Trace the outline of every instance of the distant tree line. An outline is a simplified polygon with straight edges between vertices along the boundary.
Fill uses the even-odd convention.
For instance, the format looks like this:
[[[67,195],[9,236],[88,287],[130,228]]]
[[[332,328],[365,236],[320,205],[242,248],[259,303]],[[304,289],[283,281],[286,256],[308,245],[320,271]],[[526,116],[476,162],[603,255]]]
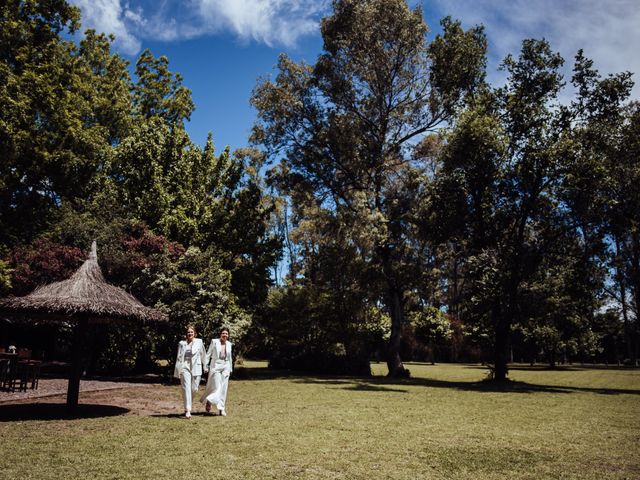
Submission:
[[[637,363],[640,340],[637,317],[640,298],[640,107],[629,98],[633,84],[629,72],[602,77],[581,51],[576,54],[570,90],[559,71],[565,62],[545,40],[524,39],[520,53],[504,59],[505,85],[498,88],[486,83],[486,37],[482,26],[466,29],[451,17],[441,20],[442,33],[430,37],[420,8],[411,10],[404,0],[334,0],[332,13],[320,22],[324,46],[315,64],[297,63],[281,54],[276,79],[259,81],[251,97],[258,116],[247,148],[216,154],[211,134],[203,148],[191,141],[184,127],[195,107],[181,76],[170,71],[168,59],[144,50],[133,68],[110,48],[113,38],[88,30],[78,43],[69,38],[80,29],[80,11],[63,0],[8,0],[0,8],[0,286],[3,295],[29,293],[36,285],[65,278],[84,260],[90,240],[97,239],[99,261],[108,280],[130,291],[144,303],[168,311],[172,322],[164,329],[107,326],[94,348],[95,371],[149,370],[158,359],[169,359],[184,324],[194,322],[207,338],[223,323],[230,325],[239,353],[268,358],[273,366],[339,373],[367,374],[370,359],[385,360],[391,377],[410,375],[402,361],[484,361],[497,381],[507,378],[509,361],[543,362],[592,361]],[[274,285],[274,269],[278,263],[286,268],[283,285]],[[6,338],[25,327],[4,322],[0,332]],[[43,326],[39,340],[44,348],[51,344],[51,326]],[[66,332],[63,326],[53,334],[63,346]]]

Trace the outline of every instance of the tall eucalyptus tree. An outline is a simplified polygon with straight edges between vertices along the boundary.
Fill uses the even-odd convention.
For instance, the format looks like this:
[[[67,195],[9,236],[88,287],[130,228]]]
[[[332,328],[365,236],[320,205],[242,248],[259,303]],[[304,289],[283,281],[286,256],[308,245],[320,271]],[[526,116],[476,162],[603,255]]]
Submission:
[[[355,247],[377,277],[370,278],[372,290],[380,284],[379,298],[386,306],[392,319],[392,331],[387,354],[389,376],[406,375],[399,352],[407,295],[416,277],[414,253],[412,249],[412,211],[416,203],[415,188],[424,169],[411,155],[412,149],[425,134],[436,129],[452,118],[465,95],[475,90],[484,78],[486,40],[481,26],[464,31],[459,23],[447,18],[442,21],[443,33],[429,42],[422,12],[419,8],[411,10],[404,0],[334,0],[332,15],[323,19],[321,26],[325,49],[314,65],[294,62],[284,54],[280,56],[276,81],[263,80],[254,90],[252,103],[259,112],[251,140],[263,145],[271,158],[281,158],[280,185],[293,198],[305,197],[315,205],[331,212],[348,242]]]

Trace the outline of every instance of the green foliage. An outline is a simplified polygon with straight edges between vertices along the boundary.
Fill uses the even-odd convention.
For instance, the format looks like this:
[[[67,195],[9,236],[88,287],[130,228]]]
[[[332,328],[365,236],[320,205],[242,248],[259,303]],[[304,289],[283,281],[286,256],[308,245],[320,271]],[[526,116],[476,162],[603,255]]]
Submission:
[[[389,343],[388,361],[391,375],[406,375],[399,354],[400,342],[407,296],[420,277],[425,244],[414,240],[415,208],[423,191],[419,180],[427,177],[424,164],[412,161],[411,147],[427,132],[449,119],[463,97],[482,83],[486,42],[481,28],[463,31],[458,23],[448,20],[443,22],[444,33],[429,46],[421,10],[410,10],[404,0],[333,1],[333,13],[321,22],[324,50],[314,65],[297,64],[284,55],[279,56],[277,80],[261,82],[253,92],[252,103],[258,111],[258,121],[254,126],[252,140],[264,146],[269,155],[284,155],[283,164],[272,171],[273,180],[283,194],[291,197],[297,230],[312,229],[317,240],[309,250],[303,245],[300,251],[315,258],[315,249],[331,244],[336,236],[354,252],[354,257],[364,260],[365,274],[348,279],[349,283],[373,290],[370,296],[385,304],[392,319],[392,331]],[[326,228],[328,218],[335,224]],[[313,275],[313,271],[305,270],[304,275]]]
[[[255,177],[255,165],[243,150],[237,156],[231,155],[228,148],[216,156],[211,135],[202,150],[192,143],[184,129],[171,126],[158,115],[139,122],[116,149],[113,167],[116,194],[124,208],[157,232],[188,247],[194,246],[206,251],[210,246],[217,250],[222,268],[232,272],[233,289],[243,307],[250,310],[265,300],[270,278],[269,269],[278,259],[281,240],[269,230],[273,206],[272,200],[266,195]]]
[[[440,310],[434,307],[427,307],[419,311],[413,311],[408,314],[409,322],[415,332],[416,337],[425,343],[434,342],[439,342],[447,340],[451,337],[452,333],[450,321],[446,314]]]
[[[247,348],[245,338],[252,320],[251,316],[237,305],[236,297],[231,289],[231,274],[220,267],[214,252],[202,252],[196,247],[191,247],[185,251],[180,245],[167,242],[165,238],[143,231],[143,236],[123,240],[119,251],[110,253],[110,258],[105,258],[104,263],[108,268],[110,280],[124,282],[123,286],[146,304],[168,312],[170,319],[169,326],[144,327],[116,326],[107,330],[109,337],[103,343],[96,366],[101,369],[114,368],[147,371],[154,369],[156,360],[165,360],[172,366],[175,356],[176,342],[182,338],[186,324],[194,324],[200,337],[206,342],[217,335],[220,327],[224,325],[230,328],[236,356],[241,356]],[[133,332],[134,339],[120,343],[114,340],[128,331]]]
[[[146,304],[168,310],[174,327],[167,330],[116,325],[101,328],[93,367],[100,371],[152,369],[155,360],[172,358],[175,343],[186,323],[196,322],[204,335],[211,337],[223,323],[230,326],[240,354],[253,311],[264,299],[270,282],[269,269],[278,258],[279,239],[269,231],[272,207],[256,173],[260,167],[249,150],[233,158],[228,149],[216,156],[210,135],[204,149],[193,143],[183,127],[194,109],[190,91],[182,85],[182,76],[170,71],[168,59],[143,52],[136,63],[135,82],[130,79],[127,62],[109,50],[113,39],[89,30],[77,44],[61,36],[79,29],[79,10],[62,1],[11,1],[0,6],[3,25],[0,41],[3,54],[0,63],[0,146],[4,156],[0,168],[0,243],[8,247],[0,271],[2,289],[9,288],[10,271],[12,293],[28,293],[36,284],[67,278],[85,256],[80,252],[97,239],[99,260],[108,281],[131,292]]]
[[[458,117],[442,153],[443,166],[436,176],[433,204],[438,225],[436,233],[440,242],[447,242],[449,268],[456,276],[448,287],[456,315],[463,319],[476,342],[493,348],[497,379],[505,377],[509,350],[533,359],[541,348],[550,363],[576,355],[587,358],[601,351],[599,341],[602,336],[595,329],[596,312],[605,304],[607,243],[614,245],[616,241],[607,240],[606,212],[611,211],[613,195],[604,192],[612,185],[613,162],[621,164],[617,145],[625,122],[622,104],[629,95],[631,84],[628,73],[618,74],[602,80],[580,51],[577,57],[573,82],[578,92],[576,99],[570,106],[559,107],[557,98],[564,84],[559,73],[563,60],[545,41],[524,40],[519,58],[508,56],[502,64],[508,75],[506,86],[469,98],[469,108]],[[618,198],[629,198],[630,188]]]
[[[55,211],[59,205],[89,196],[96,175],[102,170],[109,156],[111,145],[121,137],[127,125],[130,108],[129,95],[129,80],[125,61],[110,53],[110,39],[89,30],[79,45],[60,39],[63,31],[73,32],[79,27],[79,10],[63,1],[11,1],[2,3],[3,28],[0,37],[0,106],[0,149],[3,153],[0,173],[0,242],[10,246],[33,239],[55,220]]]
[[[149,119],[154,117],[159,118],[168,125],[172,127],[182,127],[184,121],[189,119],[195,107],[192,100],[190,90],[182,85],[182,76],[171,72],[168,67],[169,61],[166,56],[155,58],[147,48],[140,55],[137,60],[135,73],[138,80],[133,89],[133,100],[134,110],[136,114]]]
[[[64,278],[76,268],[92,240],[98,240],[100,262],[109,281],[134,293],[143,303],[168,310],[172,320],[167,330],[116,326],[100,329],[95,370],[149,370],[157,359],[171,359],[185,323],[196,323],[204,337],[211,337],[222,324],[229,324],[239,355],[249,349],[308,369],[319,363],[334,371],[368,371],[365,361],[384,352],[391,376],[406,376],[400,355],[403,335],[420,347],[446,344],[466,358],[484,358],[491,348],[498,380],[506,376],[509,353],[532,360],[543,349],[550,363],[573,357],[637,361],[640,344],[640,194],[640,107],[627,101],[633,85],[629,71],[602,78],[580,50],[571,81],[577,93],[571,105],[560,105],[562,59],[544,40],[524,40],[519,55],[505,58],[506,85],[495,89],[485,84],[486,40],[482,26],[464,30],[458,20],[442,19],[442,32],[429,43],[421,9],[411,10],[404,0],[334,0],[332,14],[321,21],[324,49],[314,64],[296,63],[284,55],[279,58],[277,79],[258,83],[251,98],[259,114],[251,140],[265,149],[244,148],[216,153],[211,134],[203,148],[192,142],[183,125],[196,108],[180,74],[170,71],[168,58],[143,51],[131,80],[126,61],[110,51],[113,38],[88,30],[78,43],[66,39],[80,28],[79,10],[63,0],[10,0],[0,5],[0,269],[0,292],[26,293],[38,284]],[[269,290],[283,239],[290,271],[283,288]],[[282,160],[267,172],[267,186],[262,176],[266,160]]]
[[[143,275],[152,277],[144,283],[157,300],[156,305],[170,307],[171,321],[178,326],[181,332],[188,323],[195,324],[200,334],[206,338],[216,336],[221,326],[225,325],[230,328],[233,341],[241,344],[250,324],[251,317],[237,305],[235,296],[231,290],[231,274],[220,266],[215,251],[202,252],[196,247],[190,247],[186,252],[174,261],[164,260],[153,269],[145,269]],[[239,348],[238,355],[243,350]]]
[[[270,364],[275,367],[326,373],[369,374],[368,362],[370,352],[381,346],[384,336],[388,335],[389,317],[382,311],[376,307],[362,308],[356,303],[349,303],[341,301],[340,297],[330,290],[321,290],[312,286],[287,287],[270,289],[268,300],[260,316],[259,325],[264,336],[263,341],[269,354]],[[347,312],[342,309],[349,308],[360,308],[358,312]]]
[[[4,294],[4,293],[10,289],[12,285],[11,280],[11,275],[12,271],[9,267],[8,263],[4,260],[0,260],[0,293]]]

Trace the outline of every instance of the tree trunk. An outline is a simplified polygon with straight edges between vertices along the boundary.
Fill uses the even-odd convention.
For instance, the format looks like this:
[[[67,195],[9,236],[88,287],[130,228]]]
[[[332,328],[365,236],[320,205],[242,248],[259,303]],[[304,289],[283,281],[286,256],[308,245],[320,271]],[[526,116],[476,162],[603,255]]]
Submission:
[[[507,364],[508,362],[508,341],[510,326],[510,322],[506,315],[502,312],[498,312],[496,307],[493,312],[495,320],[495,335],[494,358],[494,373],[493,377],[494,381],[506,381],[508,372]]]
[[[496,305],[492,310],[492,314],[494,318],[495,332],[494,373],[494,381],[501,382],[507,381],[511,324],[513,319],[517,300],[517,282],[513,281],[508,284],[506,290],[507,294],[506,296],[507,300],[506,305]],[[514,274],[511,278],[515,278]]]
[[[631,276],[632,280],[631,284],[632,294],[635,306],[636,317],[634,322],[630,326],[630,342],[632,346],[631,353],[631,364],[634,366],[638,366],[638,344],[639,340],[638,329],[638,321],[637,316],[640,312],[640,240],[637,229],[632,229],[632,236],[631,268],[632,272]]]
[[[556,350],[554,346],[549,352],[549,366],[550,368],[555,369],[556,367]]]
[[[405,378],[409,376],[409,372],[405,369],[400,356],[400,351],[402,336],[402,330],[404,323],[404,306],[403,301],[404,293],[397,280],[393,266],[393,262],[388,246],[382,246],[379,251],[384,275],[387,285],[387,305],[391,318],[391,333],[386,353],[388,372],[388,376],[394,378]]]
[[[391,323],[391,334],[387,351],[388,377],[400,378],[408,376],[408,372],[404,367],[400,355],[400,349],[402,337],[402,328],[404,320],[403,308],[401,294],[397,289],[392,287],[389,292]]]
[[[435,365],[435,343],[433,340],[429,340],[428,346],[429,352],[429,360],[431,364],[431,365]]]
[[[617,236],[615,239],[615,251],[616,259],[615,264],[616,280],[618,284],[618,288],[623,319],[625,344],[628,358],[634,361],[634,355],[632,326],[629,317],[627,299],[627,291],[625,281],[625,277],[622,265],[620,241]]]

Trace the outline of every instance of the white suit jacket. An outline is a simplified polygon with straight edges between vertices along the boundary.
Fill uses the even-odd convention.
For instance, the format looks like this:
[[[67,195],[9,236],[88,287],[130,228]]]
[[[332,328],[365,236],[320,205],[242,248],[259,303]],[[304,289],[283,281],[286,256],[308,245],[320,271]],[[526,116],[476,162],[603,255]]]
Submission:
[[[210,372],[212,372],[214,367],[215,359],[218,358],[218,354],[222,347],[221,343],[219,339],[212,339],[212,340],[206,354],[206,363],[209,367]],[[231,342],[227,340],[226,343],[226,365],[224,371],[229,375],[232,371],[232,346]]]
[[[191,345],[192,355],[190,364],[185,361],[185,353],[187,349],[187,343],[185,339],[179,342],[178,350],[174,372],[174,376],[179,379],[180,373],[183,369],[190,369],[193,376],[203,375],[203,366],[207,365],[207,355],[205,351],[203,341],[198,338],[194,338]]]

